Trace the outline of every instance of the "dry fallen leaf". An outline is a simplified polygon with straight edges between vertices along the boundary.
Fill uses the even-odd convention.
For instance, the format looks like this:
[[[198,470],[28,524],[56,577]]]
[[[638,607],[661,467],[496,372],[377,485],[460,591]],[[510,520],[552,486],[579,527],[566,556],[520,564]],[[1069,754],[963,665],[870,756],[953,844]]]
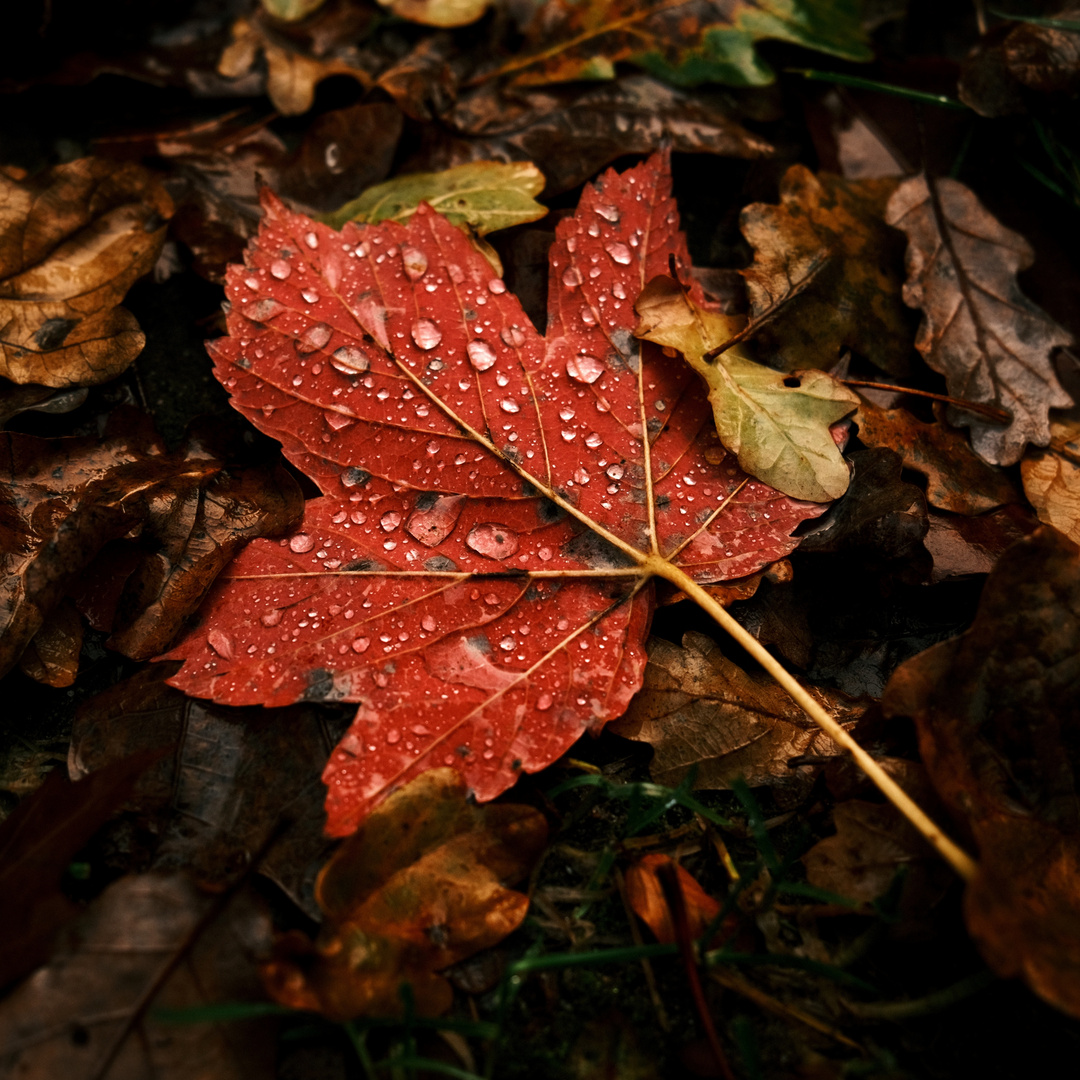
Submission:
[[[1029,448],[1021,463],[1024,491],[1041,521],[1056,528],[1075,542],[1080,543],[1080,408],[1050,418],[1050,445],[1045,449]]]
[[[828,260],[812,282],[759,331],[755,339],[769,361],[787,371],[803,368],[829,369],[837,363],[844,349],[852,349],[890,373],[902,374],[907,370],[910,354],[910,318],[902,303],[900,262],[902,243],[882,220],[885,206],[898,181],[891,178],[848,180],[825,173],[815,175],[803,165],[790,166],[780,185],[780,205],[754,203],[743,209],[739,226],[754,250],[754,262],[742,272],[751,298],[751,321],[773,308],[822,259]]]
[[[915,718],[923,760],[938,794],[954,816],[966,824],[978,845],[980,864],[964,895],[967,927],[992,968],[1004,977],[1021,976],[1041,997],[1074,1016],[1080,1016],[1080,816],[1077,777],[1080,772],[1080,547],[1045,525],[1003,555],[986,583],[974,625],[964,634],[925,651],[896,669],[882,701],[887,714]]]
[[[926,500],[931,506],[958,514],[974,515],[1022,500],[1019,491],[1006,473],[986,462],[973,451],[963,433],[942,422],[924,423],[903,408],[882,409],[864,400],[855,417],[860,439],[869,446],[886,448],[900,454],[904,467],[921,473],[927,477]]]
[[[0,374],[17,383],[36,383],[51,387],[94,384],[110,380],[124,370],[141,351],[145,340],[134,317],[119,305],[134,281],[151,270],[161,250],[173,204],[157,179],[139,165],[86,158],[52,168],[32,180],[16,181],[0,171],[0,325],[4,327],[0,348]]]
[[[20,666],[24,673],[39,682],[56,687],[70,686],[75,680],[78,670],[80,652],[83,642],[83,626],[78,610],[70,600],[64,600],[47,615],[43,624],[26,648],[20,660]]]
[[[528,807],[504,804],[479,807],[467,800],[465,780],[452,769],[431,769],[387,798],[342,845],[321,873],[315,891],[325,919],[315,943],[296,931],[279,940],[274,958],[263,967],[267,989],[284,1005],[318,1011],[333,1019],[401,1014],[400,983],[410,983],[419,1015],[439,1015],[452,1001],[451,985],[437,972],[501,941],[523,921],[530,903],[524,894],[506,888],[525,877],[546,844],[547,828],[543,816]]]
[[[275,1041],[273,1020],[170,1022],[155,1014],[160,1010],[181,1010],[261,999],[255,960],[270,947],[270,920],[261,902],[248,890],[233,896],[220,912],[220,898],[199,893],[186,876],[161,872],[124,877],[107,887],[63,938],[47,963],[0,1002],[0,1071],[6,1076],[76,1080],[191,1080],[196,1077],[218,1080],[271,1080],[274,1075]]]
[[[945,376],[950,396],[1000,408],[1013,416],[1008,426],[988,422],[954,407],[949,410],[949,422],[970,428],[973,448],[988,462],[1007,466],[1019,460],[1028,441],[1042,447],[1050,442],[1048,409],[1072,405],[1072,400],[1059,383],[1050,361],[1054,348],[1070,344],[1072,336],[1021,293],[1015,275],[1033,264],[1034,252],[1024,237],[1002,226],[964,185],[947,177],[929,183],[921,174],[904,182],[889,201],[885,220],[908,235],[905,303],[923,310],[924,315],[915,344],[931,368]]]
[[[675,867],[683,898],[692,939],[699,939],[721,910],[721,905],[707,894],[695,878],[666,854],[649,854],[638,860],[626,870],[625,877],[627,901],[632,909],[646,924],[660,943],[671,944],[677,940],[671,912],[664,895],[664,891],[657,875],[658,867],[671,864]],[[721,934],[705,945],[717,945],[725,934]],[[730,922],[723,929],[732,930]]]
[[[653,746],[655,753],[649,772],[657,782],[675,787],[696,765],[695,787],[709,789],[726,788],[739,776],[752,786],[782,786],[806,789],[813,776],[806,770],[789,768],[788,760],[806,754],[830,755],[837,751],[834,745],[776,685],[763,675],[747,673],[725,657],[718,645],[707,636],[692,631],[684,636],[681,648],[661,638],[650,638],[644,683],[623,717],[608,726],[615,733]],[[810,691],[845,725],[853,723],[865,707],[841,694],[812,687]]]

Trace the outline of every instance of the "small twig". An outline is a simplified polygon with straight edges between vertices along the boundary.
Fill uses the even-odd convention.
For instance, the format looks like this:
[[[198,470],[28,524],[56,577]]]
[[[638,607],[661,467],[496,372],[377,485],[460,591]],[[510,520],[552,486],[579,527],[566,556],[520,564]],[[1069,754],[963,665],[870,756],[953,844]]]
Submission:
[[[900,1020],[932,1014],[943,1010],[986,988],[999,980],[991,971],[981,971],[950,986],[920,998],[906,1001],[859,1003],[843,1000],[844,1007],[855,1016],[865,1019]]]
[[[735,1080],[734,1076],[712,1021],[704,995],[697,968],[697,962],[683,895],[675,863],[667,862],[657,868],[656,873],[672,916],[677,942],[697,1012],[706,1036],[722,1075],[727,1080]]]
[[[670,1033],[671,1026],[659,992],[651,963],[647,957],[642,957],[640,961],[659,1026],[666,1033]],[[633,942],[638,946],[642,945],[643,941],[637,921],[626,892],[624,877],[620,869],[616,866],[614,874],[620,896],[625,911]]]
[[[832,251],[825,251],[812,260],[804,276],[782,296],[771,304],[742,330],[714,349],[704,354],[704,359],[708,362],[712,362],[720,355],[731,348],[751,338],[780,313],[785,306],[809,287],[829,261],[832,255]]]
[[[845,385],[883,390],[923,397],[943,402],[963,410],[980,414],[997,423],[1005,424],[1010,422],[1012,418],[1006,411],[990,406],[931,392],[893,384],[844,378],[837,380]]]

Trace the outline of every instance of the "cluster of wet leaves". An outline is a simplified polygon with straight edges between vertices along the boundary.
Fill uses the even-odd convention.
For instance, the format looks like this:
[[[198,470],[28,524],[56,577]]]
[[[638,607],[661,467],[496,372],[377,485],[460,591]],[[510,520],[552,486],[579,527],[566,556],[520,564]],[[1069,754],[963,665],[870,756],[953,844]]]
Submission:
[[[147,29],[134,20],[100,45],[72,11],[51,8],[4,72],[3,92],[70,111],[13,117],[0,171],[0,458],[0,659],[13,708],[0,763],[4,949],[0,1030],[4,1066],[28,1076],[289,1076],[438,1070],[486,1076],[950,1074],[949,1052],[998,1076],[1076,1041],[1080,864],[1075,788],[1080,504],[1075,238],[1076,157],[1063,116],[1075,101],[1079,33],[1068,11],[1047,23],[1001,20],[964,63],[878,60],[876,78],[959,99],[982,117],[774,76],[789,63],[861,61],[895,52],[900,14],[873,30],[843,3],[498,3],[428,0],[261,0]],[[977,859],[965,884],[833,739],[865,746],[882,773]],[[1025,1016],[1040,1045],[982,1055],[977,1019]],[[757,662],[756,643],[837,726],[830,739]],[[731,617],[750,637],[735,645],[712,618]]]

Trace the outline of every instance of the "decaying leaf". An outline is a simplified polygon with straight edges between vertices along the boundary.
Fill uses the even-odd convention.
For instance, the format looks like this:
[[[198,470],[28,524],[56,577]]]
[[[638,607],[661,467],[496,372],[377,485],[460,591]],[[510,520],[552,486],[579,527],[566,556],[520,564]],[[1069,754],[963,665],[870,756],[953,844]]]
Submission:
[[[681,647],[659,638],[650,639],[643,685],[624,716],[609,726],[616,734],[652,745],[655,752],[650,771],[655,781],[675,787],[696,765],[695,786],[708,789],[726,788],[739,776],[752,786],[786,786],[805,788],[812,778],[807,770],[789,768],[788,761],[803,754],[834,754],[834,744],[764,675],[747,673],[723,655],[719,646],[707,636],[692,631],[684,636]],[[865,707],[838,692],[809,688],[843,724],[853,723]]]
[[[234,80],[243,77],[253,68],[260,56],[264,57],[267,71],[266,92],[277,109],[285,115],[299,115],[308,111],[314,102],[316,86],[320,81],[335,75],[344,75],[355,79],[367,90],[375,82],[369,73],[345,57],[330,55],[316,57],[303,52],[290,40],[278,34],[261,19],[239,18],[232,28],[232,41],[223,52],[218,64],[218,74]]]
[[[670,910],[657,874],[658,866],[673,865],[678,876],[692,939],[698,940],[720,912],[721,905],[707,894],[695,878],[669,856],[662,854],[648,854],[628,868],[625,875],[627,900],[633,910],[646,924],[660,943],[670,944],[677,940]],[[718,943],[714,937],[713,945]]]
[[[108,818],[123,804],[140,776],[160,755],[145,749],[118,760],[72,784],[60,769],[52,771],[39,789],[24,800],[0,826],[0,913],[5,929],[5,946],[0,956],[0,988],[5,988],[45,960],[57,931],[80,910],[60,890],[61,879],[72,858]]]
[[[154,437],[137,429],[130,414],[114,414],[113,428],[127,427],[126,434],[102,438],[41,439],[11,432],[0,437],[0,474],[5,482],[0,499],[0,671],[16,663],[52,611],[75,587],[88,588],[84,572],[108,542],[144,531],[149,550],[126,565],[127,574],[108,583],[119,611],[113,622],[117,645],[133,655],[150,656],[164,648],[200,602],[217,573],[247,538],[292,527],[302,500],[294,480],[280,467],[223,473],[223,462],[206,443],[194,438],[174,454],[165,454]]]
[[[763,327],[756,339],[769,361],[788,371],[801,368],[832,368],[846,349],[852,349],[893,375],[907,371],[910,354],[910,320],[901,298],[901,241],[882,219],[887,201],[898,183],[894,178],[851,180],[825,173],[815,175],[803,165],[790,166],[780,184],[780,205],[753,203],[741,211],[740,228],[754,250],[754,262],[743,271],[751,302],[751,320],[771,310],[820,259],[827,262],[807,288]]]
[[[172,213],[172,202],[158,181],[141,166],[87,158],[54,167],[31,181],[15,181],[0,171],[0,344],[0,374],[17,383],[35,383],[50,387],[94,384],[110,380],[123,371],[140,352],[145,339],[134,317],[119,304],[133,283],[152,269],[164,242],[166,221]]]
[[[315,920],[320,916],[313,895],[315,877],[330,851],[323,833],[322,786],[317,776],[347,721],[322,706],[300,705],[280,710],[232,709],[196,701],[163,683],[170,670],[164,665],[139,673],[83,704],[76,715],[68,758],[69,775],[77,781],[135,753],[152,748],[169,748],[170,754],[142,773],[126,801],[126,809],[146,821],[156,843],[148,857],[153,868],[188,868],[198,881],[214,888],[224,887],[255,852],[262,852],[256,871],[274,882]]]
[[[630,61],[673,83],[689,86],[710,80],[738,86],[766,84],[775,78],[771,69],[754,50],[756,42],[769,38],[788,42],[851,60],[870,60],[856,8],[847,0],[796,0],[792,3],[767,0],[751,4],[741,0],[695,0],[657,5],[639,0],[613,0],[583,5],[564,0],[549,0],[540,6],[526,32],[526,48],[518,56],[500,66],[497,74],[513,74],[524,84],[614,77],[615,63]]]
[[[297,931],[278,941],[275,958],[264,966],[265,984],[276,999],[292,1007],[316,1010],[333,1019],[401,1014],[400,983],[410,983],[419,1015],[438,1015],[451,1005],[451,985],[437,972],[499,942],[522,922],[528,910],[528,897],[506,887],[524,878],[546,843],[547,827],[542,815],[528,807],[505,804],[479,807],[469,803],[464,779],[450,768],[429,771],[391,795],[337,851],[320,875],[315,892],[326,917],[314,944]]]
[[[436,173],[416,173],[397,177],[367,189],[361,196],[321,219],[334,228],[341,228],[348,221],[372,224],[386,220],[408,223],[422,201],[456,225],[468,224],[481,236],[499,229],[537,220],[547,214],[547,209],[533,198],[544,189],[544,174],[530,162],[509,164],[492,161],[477,161]]]
[[[1002,554],[1018,540],[1031,533],[1038,525],[1037,519],[1018,505],[1011,505],[986,514],[972,517],[935,512],[929,513],[929,529],[924,539],[924,546],[933,558],[932,583],[973,574],[985,574],[991,571]]]
[[[255,960],[270,947],[269,917],[254,895],[242,891],[220,912],[218,898],[199,893],[188,878],[179,874],[128,875],[112,884],[72,927],[46,964],[0,1003],[0,1071],[9,1076],[64,1077],[68,1080],[127,1080],[133,1076],[183,1080],[198,1076],[226,1080],[270,1080],[274,1075],[275,1043],[273,1021],[257,1020],[176,1024],[157,1017],[158,1010],[182,1010],[261,998]]]
[[[741,467],[751,475],[795,498],[826,502],[844,495],[849,483],[849,471],[829,428],[858,405],[857,395],[821,371],[808,370],[789,376],[756,362],[736,346],[714,357],[705,357],[744,327],[743,317],[730,317],[695,303],[685,288],[667,275],[651,279],[634,306],[642,320],[634,335],[680,352],[706,382],[718,432],[723,445],[737,455]]]
[[[260,4],[267,13],[273,17],[285,21],[299,21],[316,12],[327,0],[260,0]]]
[[[406,165],[436,171],[479,159],[538,162],[546,179],[545,191],[550,197],[578,186],[623,154],[652,152],[667,144],[675,152],[715,154],[738,158],[768,157],[774,150],[769,142],[739,124],[725,101],[700,94],[692,95],[641,73],[611,81],[522,88],[486,83],[466,93],[440,117],[440,126],[424,128],[422,150]]]
[[[1029,448],[1021,463],[1024,491],[1042,522],[1056,528],[1075,542],[1080,543],[1080,409],[1074,409],[1050,419],[1050,445],[1044,450]]]
[[[946,376],[950,396],[1001,408],[1013,417],[1007,426],[990,423],[956,408],[949,409],[949,422],[970,428],[973,448],[988,462],[1009,466],[1019,460],[1028,441],[1042,447],[1050,442],[1048,410],[1073,404],[1053,372],[1051,352],[1071,342],[1071,335],[1022,294],[1015,277],[1032,264],[1035,255],[1027,240],[998,223],[965,185],[946,177],[929,183],[923,175],[904,181],[889,201],[885,220],[908,235],[906,304],[924,310],[916,345],[932,369]]]
[[[268,200],[266,220],[244,266],[229,270],[230,335],[211,344],[218,378],[232,391],[234,406],[283,443],[286,455],[320,485],[325,497],[308,502],[302,529],[282,544],[256,541],[236,560],[207,604],[202,623],[169,657],[187,661],[172,685],[223,703],[279,705],[302,700],[357,701],[356,720],[327,765],[329,833],[346,835],[391,791],[430,767],[449,765],[463,772],[475,797],[485,801],[557,758],[581,734],[621,714],[640,683],[654,573],[685,589],[753,573],[798,546],[791,529],[825,507],[791,500],[743,475],[717,439],[704,389],[692,370],[633,338],[633,299],[648,280],[688,260],[662,157],[619,175],[610,171],[585,190],[576,215],[560,222],[551,255],[548,334],[541,339],[504,283],[459,230],[423,205],[405,227],[392,222],[333,231]]]
[[[931,506],[958,514],[976,515],[1003,505],[1020,501],[1020,493],[1005,472],[986,462],[973,451],[963,433],[943,422],[923,423],[905,409],[882,409],[864,400],[855,417],[860,439],[869,446],[886,448],[900,454],[905,467],[927,476],[926,500]]]
[[[81,618],[74,604],[65,599],[47,615],[44,623],[28,645],[20,659],[20,666],[24,673],[39,682],[56,687],[70,686],[75,680],[78,670],[79,656],[83,641],[83,628]]]
[[[988,579],[974,625],[968,632],[934,647],[902,665],[891,678],[882,704],[888,714],[911,716],[916,720],[923,759],[936,790],[950,811],[968,826],[979,848],[979,868],[965,895],[966,924],[991,967],[1004,977],[1020,976],[1044,999],[1075,1016],[1080,1014],[1080,816],[1077,789],[1080,687],[1080,548],[1046,525],[1005,553]]]

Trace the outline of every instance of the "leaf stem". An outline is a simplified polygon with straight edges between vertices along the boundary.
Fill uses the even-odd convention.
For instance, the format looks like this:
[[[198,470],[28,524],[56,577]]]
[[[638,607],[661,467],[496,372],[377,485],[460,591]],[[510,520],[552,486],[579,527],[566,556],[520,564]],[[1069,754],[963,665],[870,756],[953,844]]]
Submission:
[[[710,594],[683,570],[662,559],[649,559],[645,565],[652,573],[671,582],[693,599],[760,664],[819,727],[838,745],[849,752],[859,766],[889,800],[964,880],[970,880],[976,872],[977,863],[945,834],[881,766],[797,681],[768,650],[725,610]]]
[[[928,391],[892,384],[844,378],[839,381],[846,385],[891,391],[937,400],[963,410],[980,414],[997,423],[1006,424],[1011,420],[1011,416],[1005,411],[991,406]]]

